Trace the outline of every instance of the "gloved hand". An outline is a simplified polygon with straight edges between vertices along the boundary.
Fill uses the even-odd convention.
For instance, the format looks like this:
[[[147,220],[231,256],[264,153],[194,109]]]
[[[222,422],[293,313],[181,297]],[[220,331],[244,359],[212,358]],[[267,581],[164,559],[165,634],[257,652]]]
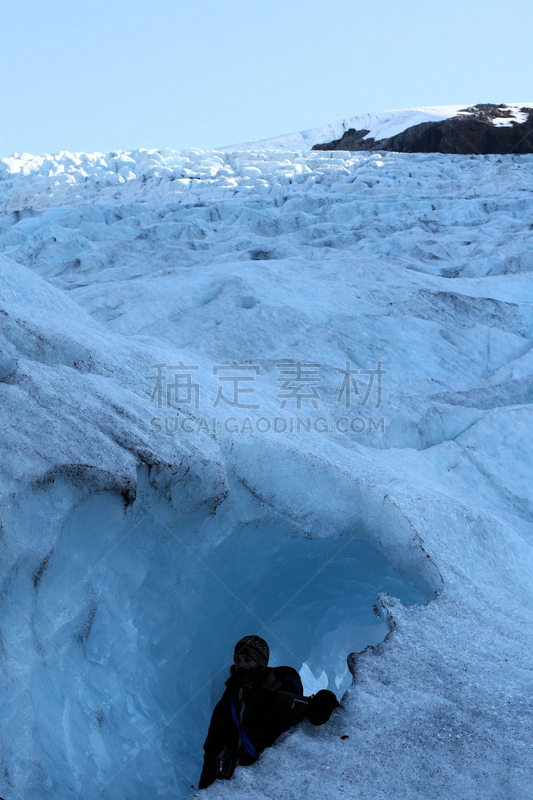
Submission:
[[[334,693],[328,690],[321,690],[310,698],[309,701],[307,716],[311,723],[318,726],[323,724],[328,721],[334,708],[339,707],[340,705]]]
[[[310,700],[310,698],[283,691],[278,691],[275,695],[277,707],[286,710],[291,710],[300,706],[304,706],[308,704]]]

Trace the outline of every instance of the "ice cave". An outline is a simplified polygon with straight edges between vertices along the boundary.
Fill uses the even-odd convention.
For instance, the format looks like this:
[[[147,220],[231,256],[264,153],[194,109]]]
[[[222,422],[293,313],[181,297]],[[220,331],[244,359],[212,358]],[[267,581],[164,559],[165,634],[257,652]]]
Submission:
[[[185,797],[197,783],[210,713],[223,690],[236,640],[255,631],[269,640],[272,664],[290,664],[300,671],[306,694],[330,687],[340,699],[352,680],[347,657],[381,642],[390,630],[377,595],[384,593],[400,598],[406,605],[423,604],[435,597],[435,575],[397,567],[362,520],[347,531],[314,537],[273,510],[265,510],[247,490],[237,485],[215,512],[201,502],[191,502],[188,481],[152,480],[149,469],[140,470],[135,500],[92,484],[90,476],[57,476],[29,499],[15,503],[5,518],[5,542],[12,564],[2,602],[4,645],[17,656],[17,712],[9,722],[13,735],[4,745],[4,768],[8,776],[25,769],[39,789],[26,796],[38,798],[44,791],[63,798],[131,798],[151,781],[161,796]],[[32,733],[25,755],[19,734],[23,729]]]

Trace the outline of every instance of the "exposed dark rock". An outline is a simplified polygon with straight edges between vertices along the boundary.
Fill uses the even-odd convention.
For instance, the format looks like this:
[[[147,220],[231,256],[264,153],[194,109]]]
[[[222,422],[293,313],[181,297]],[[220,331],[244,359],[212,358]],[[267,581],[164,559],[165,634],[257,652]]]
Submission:
[[[463,110],[458,115],[442,121],[422,123],[408,128],[395,136],[379,140],[364,138],[370,131],[349,129],[340,139],[328,143],[313,145],[312,150],[378,150],[402,152],[436,152],[452,154],[523,154],[533,152],[533,108],[523,107],[519,110],[528,114],[527,121],[520,123],[513,118],[513,110],[504,105],[480,104]],[[510,117],[511,127],[501,127],[493,124],[494,118]]]

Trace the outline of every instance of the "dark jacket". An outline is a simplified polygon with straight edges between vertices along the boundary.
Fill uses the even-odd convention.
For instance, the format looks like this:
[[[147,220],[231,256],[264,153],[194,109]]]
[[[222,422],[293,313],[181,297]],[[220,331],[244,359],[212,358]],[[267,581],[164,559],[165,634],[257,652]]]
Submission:
[[[265,669],[253,685],[243,687],[238,680],[233,666],[230,677],[226,682],[226,690],[214,710],[204,746],[204,764],[199,784],[199,790],[208,787],[218,777],[230,777],[237,765],[251,765],[265,748],[273,744],[279,735],[306,717],[310,699],[298,693],[299,676],[291,667],[278,667]],[[219,754],[225,750],[227,755],[223,770],[224,774],[219,773],[217,765]],[[245,736],[243,737],[232,715],[231,701]],[[252,745],[256,753],[256,757],[248,751],[244,739]]]

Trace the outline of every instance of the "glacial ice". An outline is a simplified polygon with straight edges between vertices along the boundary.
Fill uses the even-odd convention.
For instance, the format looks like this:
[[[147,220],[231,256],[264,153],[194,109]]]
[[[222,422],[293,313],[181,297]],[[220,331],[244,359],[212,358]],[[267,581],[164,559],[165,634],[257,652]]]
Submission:
[[[0,323],[1,639],[2,689],[0,794],[8,799],[182,797],[196,784],[209,713],[223,686],[234,640],[245,632],[264,632],[275,660],[300,667],[308,692],[327,684],[343,697],[342,707],[322,729],[304,723],[249,768],[204,795],[223,798],[321,797],[527,799],[531,769],[531,622],[526,612],[532,593],[531,403],[533,156],[473,157],[361,153],[149,151],[16,157],[0,161]],[[280,373],[299,362],[314,371],[299,407]],[[236,407],[218,396],[233,398],[234,361],[248,381]],[[368,382],[379,361],[383,368],[381,397]],[[347,369],[357,370],[350,397],[340,389]],[[176,373],[190,378],[179,390],[172,388]]]

